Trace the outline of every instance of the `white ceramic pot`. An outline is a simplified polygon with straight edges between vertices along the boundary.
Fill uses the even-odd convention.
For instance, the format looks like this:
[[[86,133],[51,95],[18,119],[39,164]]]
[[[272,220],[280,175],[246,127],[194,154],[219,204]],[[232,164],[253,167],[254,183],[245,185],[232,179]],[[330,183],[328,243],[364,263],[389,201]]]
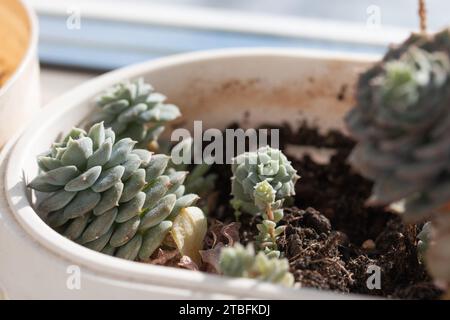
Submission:
[[[223,128],[232,122],[246,119],[246,125],[254,126],[261,122],[272,123],[287,121],[294,125],[305,119],[312,122],[320,120],[322,129],[342,128],[342,115],[352,104],[353,86],[357,76],[374,58],[327,55],[323,53],[292,50],[252,49],[248,50],[225,50],[181,55],[148,62],[115,71],[88,82],[51,103],[18,139],[10,142],[1,156],[0,184],[2,192],[0,200],[0,282],[10,298],[153,298],[166,299],[189,298],[242,298],[295,299],[356,298],[308,289],[288,289],[247,279],[233,279],[196,272],[127,261],[94,252],[68,240],[47,226],[37,215],[31,206],[25,183],[37,174],[36,155],[49,147],[56,137],[81,121],[92,109],[91,99],[99,92],[118,81],[142,76],[182,108],[183,118],[177,125],[191,127],[193,120],[203,120],[203,127]],[[79,266],[81,273],[81,286],[79,290],[70,285]]]
[[[27,124],[32,118],[40,106],[39,65],[37,50],[38,34],[38,24],[36,16],[30,7],[20,0],[2,0],[0,3],[0,36],[2,43],[2,48],[0,54],[0,72],[5,70],[8,75],[6,82],[0,85],[0,149],[7,140]]]

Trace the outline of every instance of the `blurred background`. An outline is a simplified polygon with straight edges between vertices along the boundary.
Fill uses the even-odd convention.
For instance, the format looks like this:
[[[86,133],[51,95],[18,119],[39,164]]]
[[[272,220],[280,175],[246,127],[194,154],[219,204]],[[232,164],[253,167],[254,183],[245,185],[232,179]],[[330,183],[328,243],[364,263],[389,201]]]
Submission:
[[[382,54],[390,43],[401,41],[411,32],[418,29],[418,0],[199,0],[28,0],[38,13],[40,25],[40,58],[43,68],[44,102],[64,90],[100,73],[130,64],[177,53],[220,48],[243,47],[277,47],[346,52],[357,54]],[[447,26],[450,0],[428,0],[429,30],[435,30]]]

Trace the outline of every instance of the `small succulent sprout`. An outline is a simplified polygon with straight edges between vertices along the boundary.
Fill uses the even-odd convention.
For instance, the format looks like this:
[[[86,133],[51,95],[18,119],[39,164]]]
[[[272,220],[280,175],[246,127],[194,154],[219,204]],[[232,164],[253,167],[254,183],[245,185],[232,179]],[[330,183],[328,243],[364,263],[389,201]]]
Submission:
[[[166,97],[159,93],[155,92],[151,85],[147,83],[141,78],[133,81],[125,81],[113,86],[97,97],[96,102],[101,111],[93,115],[92,123],[104,121],[106,126],[112,128],[119,138],[128,137],[138,142],[139,146],[144,147],[148,147],[155,152],[158,148],[157,139],[164,129],[164,124],[177,118],[181,115],[178,107],[172,104],[165,103]]]
[[[186,172],[173,171],[169,176],[164,174],[170,159],[167,155],[154,154],[144,149],[134,149],[135,141],[128,138],[116,141],[114,132],[110,128],[106,129],[102,123],[97,123],[87,132],[77,128],[72,130],[61,142],[53,144],[52,148],[42,156],[38,157],[38,163],[42,171],[29,183],[29,187],[45,195],[38,205],[37,210],[48,224],[66,237],[94,250],[130,260],[148,260],[153,252],[159,247],[172,228],[172,221],[182,208],[192,206],[199,198],[195,195],[184,195],[182,186],[186,176]]]
[[[244,248],[241,244],[237,243],[232,247],[223,248],[220,255],[219,266],[222,273],[227,276],[251,278],[263,281],[281,285],[288,287],[292,286],[294,282],[294,278],[289,269],[289,264],[287,259],[271,258],[261,252],[255,253],[252,245],[248,245]]]
[[[261,148],[254,152],[246,152],[234,158],[231,166],[233,175],[232,180],[232,196],[233,194],[232,204],[236,211],[241,211],[252,214],[258,214],[262,210],[255,203],[255,188],[257,184],[266,180],[271,186],[275,192],[275,201],[283,201],[291,196],[295,195],[295,184],[299,178],[296,171],[283,153],[279,150],[267,146]]]
[[[275,201],[275,196],[276,192],[267,180],[264,180],[256,185],[254,193],[255,204],[262,212],[263,219],[262,223],[257,225],[259,233],[255,239],[256,245],[259,250],[263,250],[269,257],[279,257],[280,253],[277,246],[277,239],[285,231],[285,226],[277,226],[277,224],[283,217],[283,209],[281,208],[282,202],[281,200]]]
[[[417,222],[429,219],[434,211],[440,208],[450,200],[450,174],[448,170],[450,143],[448,132],[450,128],[450,59],[450,30],[445,30],[433,36],[424,34],[414,35],[399,47],[391,49],[386,55],[383,60],[361,76],[358,84],[357,105],[347,116],[346,120],[350,133],[358,142],[350,158],[351,164],[364,175],[375,181],[370,204],[385,205],[401,202],[404,208],[404,218],[409,222]]]
[[[263,147],[254,152],[245,153],[233,159],[232,169],[233,173],[232,182],[232,192],[233,198],[230,202],[238,213],[242,211],[253,214],[261,214],[263,218],[262,223],[257,225],[259,233],[255,240],[258,250],[264,251],[268,256],[275,257],[279,257],[280,253],[277,249],[277,239],[283,232],[285,227],[276,225],[283,217],[283,211],[282,207],[285,200],[291,196],[295,195],[295,184],[299,178],[295,170],[282,152],[279,150],[268,147]]]

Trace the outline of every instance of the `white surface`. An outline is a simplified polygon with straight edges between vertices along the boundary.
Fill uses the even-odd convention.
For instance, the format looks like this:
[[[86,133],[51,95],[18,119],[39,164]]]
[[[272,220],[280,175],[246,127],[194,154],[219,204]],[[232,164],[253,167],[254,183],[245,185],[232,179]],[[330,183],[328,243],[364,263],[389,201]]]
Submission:
[[[292,123],[305,118],[311,121],[321,117],[321,124],[330,127],[341,127],[342,114],[352,105],[350,100],[336,102],[336,95],[343,85],[352,86],[357,74],[372,60],[367,57],[345,57],[293,50],[260,49],[256,50],[225,50],[176,56],[133,66],[104,75],[73,90],[51,103],[30,126],[17,143],[13,140],[0,156],[11,158],[1,162],[0,184],[4,182],[0,199],[0,280],[10,298],[161,298],[165,299],[188,298],[236,298],[303,299],[352,298],[356,297],[304,289],[287,289],[247,279],[230,279],[192,271],[156,266],[122,260],[89,250],[65,238],[48,227],[36,214],[28,201],[25,181],[35,176],[37,169],[35,159],[36,155],[46,149],[61,131],[68,131],[91,111],[90,101],[92,97],[105,88],[123,79],[142,76],[177,104],[181,105],[187,126],[202,113],[205,126],[224,127],[248,111],[256,115],[250,118],[252,122],[265,121],[269,118],[275,121],[288,120]],[[81,290],[69,290],[65,284],[68,278],[67,269],[68,265],[78,265],[82,270]],[[223,85],[233,82],[248,83],[258,78],[254,88],[246,86],[231,94]],[[311,78],[315,78],[316,84],[310,86],[320,90],[307,96],[308,84]]]
[[[41,82],[41,100],[43,106],[47,105],[50,101],[58,97],[67,91],[72,89],[86,81],[94,78],[97,74],[86,72],[81,71],[69,70],[50,68],[41,68],[40,80]]]
[[[381,12],[381,21],[383,25],[399,26],[415,30],[419,29],[417,13],[418,0],[313,0],[225,0],[127,0],[129,2],[175,4],[179,5],[196,6],[203,6],[215,8],[226,8],[245,12],[268,13],[280,15],[307,17],[317,19],[346,21],[353,22],[365,25],[368,17],[367,9],[373,6],[377,6]],[[429,26],[434,29],[441,28],[448,25],[448,12],[450,9],[450,2],[447,0],[427,0],[426,3],[429,19]],[[120,2],[124,0],[109,0],[107,1]]]
[[[246,13],[241,11],[199,6],[186,6],[159,4],[146,1],[76,0],[28,0],[39,13],[62,16],[68,16],[68,10],[78,10],[81,14],[81,19],[85,17],[103,20],[120,21],[128,21],[132,23],[139,23],[202,29],[241,32],[287,37],[300,37],[318,40],[322,39],[352,43],[384,45],[400,41],[407,37],[411,30],[405,28],[401,28],[384,25],[383,28],[374,28],[368,27],[364,24],[341,21],[278,15],[263,13]],[[328,6],[324,2],[323,6]]]

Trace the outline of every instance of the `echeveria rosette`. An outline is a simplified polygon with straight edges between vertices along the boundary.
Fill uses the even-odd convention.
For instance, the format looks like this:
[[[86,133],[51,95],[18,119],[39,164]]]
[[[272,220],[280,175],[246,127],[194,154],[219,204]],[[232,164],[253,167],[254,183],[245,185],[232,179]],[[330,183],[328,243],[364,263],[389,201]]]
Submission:
[[[132,81],[125,81],[113,86],[97,97],[96,103],[102,111],[93,115],[92,123],[104,121],[106,127],[111,127],[119,138],[128,137],[138,142],[139,146],[144,147],[148,147],[153,150],[157,150],[157,139],[164,129],[164,124],[177,118],[181,115],[178,107],[172,104],[165,103],[166,97],[159,93],[155,92],[152,86],[146,82],[142,78]]]
[[[75,128],[59,143],[55,143],[49,151],[37,159],[42,172],[30,182],[29,187],[46,195],[38,205],[37,211],[50,226],[68,238],[94,250],[130,260],[147,260],[153,252],[162,242],[171,229],[173,219],[182,208],[191,206],[199,197],[192,195],[184,195],[183,183],[187,173],[176,171],[164,175],[170,157],[163,155],[152,155],[148,150],[134,149],[135,141],[125,138],[116,142],[114,133],[110,128],[105,129],[103,123],[97,123],[88,132]]]
[[[295,195],[295,184],[299,178],[291,163],[280,150],[267,146],[261,148],[254,152],[246,152],[234,158],[231,166],[233,175],[232,180],[232,192],[233,198],[231,202],[236,211],[241,212],[246,212],[252,214],[257,214],[261,211],[255,203],[255,196],[254,191],[257,184],[266,181],[271,185],[275,192],[275,201],[283,200]]]
[[[290,287],[294,284],[294,278],[289,269],[289,264],[286,258],[281,258],[283,259],[269,257],[262,252],[256,253],[251,245],[244,247],[238,243],[231,247],[223,248],[221,252],[219,263],[219,267],[222,273],[227,276],[251,278],[263,281]]]
[[[423,35],[414,35],[401,46],[390,50],[383,60],[360,77],[357,90],[357,105],[347,116],[346,120],[349,131],[358,142],[350,158],[352,165],[364,175],[375,182],[370,203],[380,205],[386,205],[398,202],[404,205],[404,216],[407,221],[415,222],[429,218],[433,212],[441,207],[450,200],[450,121],[450,87],[449,83],[450,67],[449,57],[450,51],[450,32],[446,30],[433,36]]]

